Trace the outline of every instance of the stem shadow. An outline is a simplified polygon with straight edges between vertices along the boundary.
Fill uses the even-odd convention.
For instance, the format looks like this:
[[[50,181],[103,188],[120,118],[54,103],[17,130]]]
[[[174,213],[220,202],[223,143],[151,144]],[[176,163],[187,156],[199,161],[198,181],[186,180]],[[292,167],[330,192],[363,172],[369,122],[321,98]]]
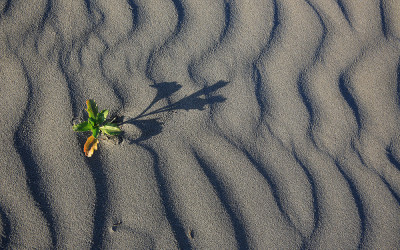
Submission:
[[[156,89],[157,93],[153,100],[138,116],[119,123],[120,125],[125,124],[132,124],[139,128],[142,132],[140,137],[132,142],[135,143],[146,140],[162,132],[163,124],[162,122],[158,121],[158,118],[144,119],[149,116],[164,112],[169,112],[179,110],[204,110],[206,106],[224,102],[226,98],[220,95],[211,95],[217,90],[226,86],[229,83],[225,81],[220,81],[210,86],[207,86],[198,91],[197,91],[190,95],[183,98],[178,101],[152,111],[150,111],[154,104],[165,98],[169,98],[183,86],[175,82],[165,82],[156,84],[149,86]]]

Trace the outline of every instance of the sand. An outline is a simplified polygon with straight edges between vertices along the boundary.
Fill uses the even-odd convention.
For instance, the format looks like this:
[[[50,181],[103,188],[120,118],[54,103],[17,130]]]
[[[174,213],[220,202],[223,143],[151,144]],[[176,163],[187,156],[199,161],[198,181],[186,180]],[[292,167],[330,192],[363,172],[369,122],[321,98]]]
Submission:
[[[20,1],[9,0],[0,2],[0,249],[354,249],[397,249],[400,245],[400,3],[395,0],[298,0],[90,0],[82,1],[42,0]],[[115,138],[101,137],[99,148],[91,158],[85,157],[83,146],[90,133],[75,133],[71,126],[87,118],[85,102],[93,98],[101,109],[110,109],[109,117],[118,121],[123,133]]]

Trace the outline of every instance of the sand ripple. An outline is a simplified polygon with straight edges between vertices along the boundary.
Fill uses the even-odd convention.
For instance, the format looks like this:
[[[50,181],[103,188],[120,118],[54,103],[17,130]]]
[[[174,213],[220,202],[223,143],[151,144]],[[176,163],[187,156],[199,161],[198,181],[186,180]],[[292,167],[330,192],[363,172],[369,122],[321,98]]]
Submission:
[[[400,100],[400,21],[395,1],[369,1],[267,0],[130,0],[66,1],[57,0],[11,1],[0,3],[0,100],[1,105],[0,190],[0,247],[10,249],[110,249],[154,248],[247,249],[394,249],[400,245]],[[73,133],[71,125],[84,117],[84,102],[90,98],[94,98],[100,107],[110,109],[110,116],[119,118],[124,132],[120,138],[100,141],[99,149],[92,158],[85,158],[82,148],[87,135]]]

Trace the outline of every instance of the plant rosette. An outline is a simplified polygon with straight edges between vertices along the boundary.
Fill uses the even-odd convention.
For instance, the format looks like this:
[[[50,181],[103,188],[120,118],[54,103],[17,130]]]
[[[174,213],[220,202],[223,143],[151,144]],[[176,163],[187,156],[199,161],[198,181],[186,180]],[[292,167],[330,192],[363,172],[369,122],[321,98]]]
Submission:
[[[88,116],[89,116],[87,121],[78,124],[73,126],[73,131],[80,132],[91,131],[92,135],[88,138],[84,146],[84,152],[87,157],[91,157],[96,149],[97,151],[99,141],[98,138],[101,132],[102,132],[108,135],[113,136],[120,134],[121,130],[116,123],[111,122],[107,121],[108,110],[103,110],[100,112],[98,112],[98,108],[94,100],[90,100],[92,99],[86,101]]]

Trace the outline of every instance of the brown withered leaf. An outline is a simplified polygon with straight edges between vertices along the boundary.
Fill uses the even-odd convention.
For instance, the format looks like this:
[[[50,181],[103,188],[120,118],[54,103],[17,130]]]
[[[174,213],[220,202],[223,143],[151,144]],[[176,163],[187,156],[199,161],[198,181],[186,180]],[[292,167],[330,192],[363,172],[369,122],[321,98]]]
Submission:
[[[87,140],[84,146],[84,150],[85,154],[87,157],[91,157],[93,154],[95,149],[96,151],[97,149],[98,139],[92,136],[90,136]]]

